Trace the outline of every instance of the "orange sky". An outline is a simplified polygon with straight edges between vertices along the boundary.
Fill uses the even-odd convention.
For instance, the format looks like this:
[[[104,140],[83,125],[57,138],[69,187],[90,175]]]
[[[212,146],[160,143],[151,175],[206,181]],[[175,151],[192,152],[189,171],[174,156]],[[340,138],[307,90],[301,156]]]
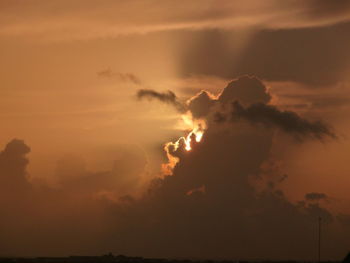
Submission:
[[[136,94],[139,89],[150,89],[160,92],[171,90],[183,103],[204,89],[217,96],[233,80],[245,74],[256,76],[267,89],[272,98],[268,103],[284,110],[295,112],[307,120],[321,120],[335,131],[337,139],[295,141],[289,135],[279,131],[271,138],[268,160],[278,162],[278,169],[268,170],[269,175],[286,174],[288,178],[275,188],[283,191],[288,204],[296,205],[308,193],[326,193],[327,199],[316,203],[331,213],[335,218],[329,235],[342,243],[337,250],[327,246],[326,259],[342,258],[345,247],[350,245],[341,236],[336,220],[340,215],[349,232],[350,218],[349,169],[350,71],[350,5],[348,1],[302,0],[235,1],[133,0],[128,1],[66,0],[0,0],[0,119],[1,123],[0,144],[2,150],[14,137],[21,140],[32,149],[26,156],[29,161],[21,173],[34,189],[40,188],[30,204],[22,205],[31,211],[23,211],[21,204],[8,195],[0,205],[10,213],[30,213],[30,224],[12,224],[10,216],[1,223],[1,227],[18,230],[6,233],[6,238],[20,239],[23,232],[27,237],[9,244],[0,255],[60,255],[72,253],[102,253],[114,249],[131,255],[218,258],[289,258],[294,254],[296,259],[313,259],[313,255],[302,250],[273,252],[267,247],[256,249],[256,256],[251,257],[249,251],[230,250],[226,245],[201,244],[189,250],[179,234],[169,246],[177,247],[172,251],[163,245],[158,249],[142,249],[142,242],[131,243],[138,236],[126,237],[124,243],[116,238],[119,232],[130,228],[123,220],[127,217],[139,227],[140,236],[148,236],[147,225],[140,225],[131,214],[155,213],[155,218],[144,218],[160,225],[153,231],[159,235],[153,246],[161,244],[167,230],[165,222],[174,215],[164,207],[179,204],[184,200],[174,198],[179,194],[205,187],[198,195],[208,195],[208,203],[196,203],[202,210],[177,226],[180,230],[190,228],[195,217],[209,217],[214,206],[229,206],[229,200],[209,197],[217,185],[206,177],[197,178],[202,163],[210,164],[213,154],[188,156],[177,152],[184,161],[171,176],[178,179],[163,179],[161,192],[172,192],[161,203],[159,199],[151,212],[147,212],[149,197],[146,193],[152,190],[158,178],[163,178],[160,166],[168,161],[163,150],[165,142],[174,141],[188,132],[180,113],[167,104],[137,100]],[[82,219],[80,215],[73,212],[77,206],[84,215],[92,215],[91,220],[79,228],[79,239],[59,249],[55,242],[40,249],[40,241],[30,246],[36,238],[29,225],[38,222],[36,214],[46,218],[47,227],[42,239],[61,228],[65,234],[63,240],[69,237]],[[222,127],[218,128],[214,125],[208,128],[207,142],[203,142],[203,151],[209,152],[214,134],[221,134]],[[0,159],[0,176],[14,174],[4,150]],[[237,124],[226,131],[238,136],[236,129],[241,129],[249,149],[251,129]],[[126,196],[136,200],[129,214],[119,211],[121,200]],[[231,148],[242,147],[242,157],[245,151],[240,139],[223,139],[220,135],[218,145],[237,142]],[[191,242],[200,242],[196,239],[209,225],[202,225],[189,234]],[[51,211],[50,204],[40,201],[46,197],[61,208]],[[197,183],[183,183],[184,174],[193,179]],[[229,167],[221,173],[235,174],[239,171]],[[253,167],[248,154],[242,162]],[[210,231],[203,238],[219,238]],[[230,154],[229,150],[222,148],[220,155]],[[228,244],[231,238],[223,236],[223,244]],[[252,146],[254,154],[263,146]],[[260,246],[258,241],[251,244],[252,249]],[[176,186],[166,180],[179,180]],[[117,233],[113,236],[106,235],[109,231]],[[254,96],[253,91],[247,91],[249,96]],[[181,184],[192,189],[181,189]],[[260,224],[251,224],[258,229]],[[238,197],[249,199],[243,194]]]

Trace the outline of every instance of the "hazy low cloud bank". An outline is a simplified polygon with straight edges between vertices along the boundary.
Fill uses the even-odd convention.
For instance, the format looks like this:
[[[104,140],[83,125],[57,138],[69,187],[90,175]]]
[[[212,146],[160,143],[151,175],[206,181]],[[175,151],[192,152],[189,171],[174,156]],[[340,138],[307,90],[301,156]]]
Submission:
[[[233,81],[216,97],[205,91],[198,94],[182,105],[192,112],[195,117],[207,119],[208,127],[201,142],[192,141],[192,151],[187,151],[181,146],[171,154],[181,159],[174,169],[173,175],[152,180],[141,197],[133,194],[137,184],[143,183],[139,176],[145,171],[147,157],[137,154],[126,155],[117,162],[112,170],[97,173],[89,172],[80,161],[69,158],[58,163],[57,175],[63,179],[57,188],[38,186],[26,176],[28,147],[23,141],[15,140],[9,143],[0,154],[1,201],[1,209],[5,212],[0,222],[2,244],[7,244],[3,247],[2,254],[100,254],[109,251],[131,255],[166,257],[230,258],[239,259],[315,259],[317,252],[317,227],[318,217],[322,216],[324,231],[324,258],[342,258],[349,248],[350,223],[349,215],[332,213],[322,206],[327,199],[327,193],[307,192],[304,199],[296,203],[291,203],[280,189],[280,185],[288,180],[287,176],[274,173],[272,153],[277,131],[294,136],[298,134],[305,140],[316,137],[333,139],[334,135],[319,122],[313,123],[294,113],[285,113],[269,104],[271,97],[264,84],[257,78],[245,76]],[[154,93],[147,90],[146,94],[161,101],[169,96],[171,106],[177,97],[172,93]],[[268,109],[266,114],[259,110],[256,118],[245,112],[255,105]],[[228,118],[234,113],[242,117],[217,122],[217,113]],[[239,102],[241,112],[231,105],[235,101]],[[285,126],[284,120],[293,120]],[[71,178],[70,173],[79,175]],[[11,185],[11,189],[4,186]]]

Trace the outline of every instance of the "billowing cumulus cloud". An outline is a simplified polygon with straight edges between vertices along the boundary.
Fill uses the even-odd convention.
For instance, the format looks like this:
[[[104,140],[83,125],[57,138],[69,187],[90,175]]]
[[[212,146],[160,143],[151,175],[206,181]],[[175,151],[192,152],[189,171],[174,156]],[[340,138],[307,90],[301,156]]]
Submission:
[[[227,105],[236,100],[238,100],[244,105],[249,105],[252,103],[267,103],[271,100],[271,96],[268,92],[266,87],[257,77],[245,75],[233,80],[224,88],[220,94],[216,97],[208,92],[207,91],[203,91],[190,99],[188,105],[191,112],[194,118],[202,118],[207,117],[208,114],[213,112],[213,108]]]
[[[230,82],[220,95],[218,99],[220,103],[225,104],[231,102],[235,100],[239,100],[242,104],[247,105],[260,102],[263,103],[267,103],[271,100],[271,96],[268,92],[266,86],[262,82],[262,81],[257,78],[253,76],[246,76],[248,75],[237,78],[236,80]]]
[[[210,97],[209,93],[205,91],[201,91],[201,92],[190,99],[188,104],[188,108],[191,112],[194,118],[200,118],[204,117],[209,114],[211,107],[215,104],[215,100],[214,100]]]

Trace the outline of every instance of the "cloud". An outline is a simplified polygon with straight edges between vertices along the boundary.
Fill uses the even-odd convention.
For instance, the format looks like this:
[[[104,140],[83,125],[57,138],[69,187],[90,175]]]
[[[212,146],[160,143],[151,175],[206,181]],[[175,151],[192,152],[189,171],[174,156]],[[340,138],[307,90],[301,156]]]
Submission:
[[[243,44],[239,41],[246,36],[242,30],[223,31],[217,30],[208,30],[195,33],[190,45],[181,53],[180,60],[181,75],[185,77],[193,75],[210,75],[230,79],[245,74],[254,74],[265,80],[272,81],[292,81],[306,84],[311,88],[319,88],[335,84],[343,80],[350,65],[349,55],[346,51],[350,43],[350,37],[348,33],[350,29],[350,22],[325,27],[309,28],[285,28],[277,30],[265,29],[256,30],[249,35]],[[206,63],[207,59],[211,62]]]
[[[262,164],[270,159],[273,142],[273,134],[262,127],[256,127],[237,124],[233,129],[229,127],[219,127],[214,124],[208,127],[201,142],[192,141],[192,151],[186,151],[182,145],[171,153],[180,160],[175,167],[172,175],[155,181],[146,196],[123,209],[117,224],[125,231],[123,235],[118,235],[116,247],[125,244],[134,244],[138,254],[157,255],[168,257],[180,256],[190,258],[231,258],[244,258],[295,259],[310,258],[308,245],[314,243],[315,225],[319,216],[323,218],[327,228],[332,230],[333,215],[326,209],[316,204],[293,203],[278,189],[281,179],[277,178],[275,188],[267,187],[258,193],[251,184],[251,179],[259,176]],[[331,248],[328,252],[335,255],[345,253],[350,242],[344,240],[337,249]],[[336,235],[344,237],[348,232]]]
[[[138,99],[142,99],[146,98],[150,100],[157,100],[166,104],[168,104],[172,106],[178,111],[182,113],[186,112],[186,106],[182,103],[179,100],[176,95],[171,91],[163,92],[158,92],[154,90],[148,89],[142,89],[137,91],[137,97]]]
[[[242,76],[230,82],[224,90],[215,97],[206,91],[202,91],[189,100],[188,107],[195,118],[203,118],[209,122],[201,141],[191,140],[191,151],[186,151],[183,140],[179,141],[179,145],[168,149],[171,155],[179,159],[173,170],[172,175],[154,180],[145,196],[126,207],[117,223],[121,229],[126,229],[127,234],[118,236],[117,245],[133,244],[138,248],[139,254],[160,255],[168,257],[180,256],[184,257],[215,258],[218,254],[222,258],[254,258],[285,259],[310,259],[308,246],[314,242],[315,225],[319,216],[331,231],[334,239],[339,240],[339,247],[327,250],[330,257],[345,253],[349,244],[344,238],[349,233],[345,225],[341,223],[341,234],[334,229],[334,223],[339,223],[338,217],[317,203],[301,201],[292,203],[281,190],[281,184],[288,183],[288,178],[293,178],[294,174],[287,174],[275,162],[271,162],[276,144],[280,143],[275,137],[273,129],[277,128],[298,138],[313,137],[319,139],[336,136],[323,123],[308,121],[294,112],[283,111],[270,104],[272,97],[263,82],[256,77]],[[229,117],[232,125],[222,125],[213,119],[218,111],[227,122]],[[261,125],[248,125],[242,121],[238,121],[238,117],[242,119]],[[258,190],[252,181],[259,181],[262,185]],[[150,236],[157,236],[150,242],[146,242]],[[232,110],[233,100],[237,107]],[[283,147],[282,151],[288,151],[288,147]],[[306,197],[314,195],[307,192]],[[140,220],[130,215],[136,215]]]
[[[171,154],[179,160],[170,176],[158,177],[150,182],[144,178],[148,162],[144,153],[136,147],[120,152],[109,169],[101,171],[90,171],[82,158],[68,155],[57,162],[56,176],[61,179],[55,188],[35,186],[32,180],[29,190],[22,191],[19,184],[14,184],[6,199],[0,198],[0,208],[11,213],[5,213],[0,223],[2,233],[0,241],[5,244],[2,251],[9,254],[23,255],[44,254],[48,255],[67,254],[101,254],[108,251],[130,255],[141,255],[147,257],[166,257],[248,259],[266,258],[273,259],[314,259],[310,254],[310,244],[315,244],[315,226],[320,216],[337,246],[325,244],[326,258],[337,258],[349,248],[349,230],[347,217],[332,213],[318,203],[305,201],[291,202],[280,189],[280,185],[289,182],[284,172],[272,158],[277,141],[271,128],[280,127],[291,129],[293,134],[309,134],[321,136],[311,122],[306,121],[294,113],[284,112],[269,104],[271,96],[263,82],[254,77],[244,76],[230,82],[224,90],[216,96],[204,91],[189,100],[188,107],[181,103],[173,92],[160,93],[153,90],[139,90],[138,97],[158,100],[178,108],[181,114],[187,109],[209,122],[201,141],[191,140],[191,151],[185,150],[182,139],[179,146],[171,148]],[[9,143],[0,154],[0,175],[5,174],[12,178],[19,177],[22,182],[29,183],[26,178],[29,148],[23,141],[16,140]],[[233,114],[231,106],[233,100],[240,101],[240,115],[259,123],[262,117],[264,125],[248,125],[241,121],[235,121],[233,125],[223,125],[212,120],[214,114],[218,111],[228,118]],[[251,180],[262,178],[262,174],[268,180],[262,180],[263,187],[258,191]],[[249,110],[261,104],[262,111],[254,112],[253,119]],[[300,123],[307,126],[306,131],[300,132]],[[284,124],[285,119],[292,118],[292,124]],[[140,189],[147,189],[140,195]],[[283,151],[288,151],[288,147],[283,147]],[[288,178],[292,178],[294,174],[288,174]]]
[[[317,201],[327,199],[328,197],[327,195],[323,193],[311,192],[312,193],[308,193],[305,195],[305,199],[309,201]]]
[[[101,194],[102,193],[110,193],[111,196],[114,195],[116,199],[123,196],[137,193],[140,189],[142,176],[146,170],[148,162],[144,152],[136,146],[126,146],[116,148],[115,153],[110,156],[109,168],[101,171],[92,171],[87,168],[86,162],[83,158],[73,155],[66,155],[57,161],[55,172],[55,176],[59,186],[63,191],[72,192],[77,192],[87,198],[90,198],[96,195],[101,197],[109,195]]]
[[[206,116],[209,114],[211,107],[215,104],[215,100],[213,100],[209,94],[209,93],[205,91],[202,91],[190,99],[188,104],[188,108],[191,112],[194,118],[201,118]]]
[[[188,103],[188,107],[192,114],[194,118],[203,118],[208,116],[212,112],[215,107],[221,106],[225,106],[233,101],[238,100],[245,105],[249,105],[258,102],[267,103],[271,100],[271,96],[268,92],[266,87],[261,80],[255,77],[256,76],[243,75],[229,82],[227,86],[222,90],[218,96],[215,96],[208,91],[202,91],[196,95],[191,98]]]
[[[218,123],[225,122],[235,123],[242,120],[247,121],[252,124],[261,124],[270,128],[277,128],[299,140],[310,138],[315,138],[321,140],[327,138],[337,139],[336,134],[332,131],[331,127],[321,121],[310,121],[299,116],[296,112],[279,110],[276,106],[267,104],[271,101],[271,95],[262,81],[254,76],[244,75],[232,80],[217,97],[206,91],[202,91],[188,100],[188,104],[180,103],[175,93],[170,91],[162,93],[152,90],[139,90],[136,96],[140,99],[144,98],[155,99],[175,107],[181,114],[189,110],[195,119],[203,118],[209,120],[213,119],[213,121]]]
[[[14,139],[8,143],[5,148],[0,154],[0,187],[3,193],[11,193],[12,189],[14,188],[21,191],[26,191],[30,186],[27,177],[26,167],[29,161],[26,156],[30,151],[30,149],[22,140]]]
[[[249,105],[253,103],[262,103],[266,104],[271,100],[271,96],[268,92],[266,87],[262,81],[256,77],[252,76],[245,75],[240,77],[230,82],[220,95],[218,99],[220,103],[225,104],[233,101],[238,100],[244,105]]]
[[[195,118],[213,118],[214,122],[229,122],[234,123],[243,120],[253,124],[261,124],[267,127],[273,128],[277,128],[291,135],[300,140],[311,137],[321,140],[328,137],[334,139],[337,137],[330,127],[321,121],[310,121],[301,117],[297,113],[290,111],[284,111],[277,108],[277,106],[267,104],[271,101],[271,95],[262,81],[254,76],[250,76],[244,75],[230,82],[223,90],[217,98],[210,96],[208,92],[203,91],[189,100],[189,109]]]
[[[280,185],[288,181],[282,172],[274,173],[275,166],[264,168],[264,164],[270,162],[273,150],[275,133],[270,129],[276,127],[293,134],[321,136],[329,135],[312,122],[306,121],[294,113],[284,112],[269,104],[271,96],[263,82],[254,77],[244,76],[230,82],[222,92],[216,96],[204,91],[191,98],[186,106],[171,91],[163,93],[152,90],[138,90],[138,99],[154,99],[176,107],[181,114],[188,110],[209,122],[201,141],[191,140],[191,151],[186,151],[181,140],[178,148],[171,149],[171,154],[179,159],[170,176],[160,177],[141,185],[146,190],[143,195],[134,195],[134,189],[143,182],[141,176],[145,170],[147,163],[145,156],[134,148],[121,154],[109,170],[94,172],[88,170],[83,159],[67,156],[58,162],[56,172],[61,179],[58,189],[33,187],[20,201],[9,201],[0,205],[3,210],[10,206],[17,216],[26,216],[27,224],[8,216],[0,225],[5,230],[1,240],[19,240],[20,244],[9,241],[3,251],[27,254],[43,251],[47,254],[68,253],[102,253],[106,251],[149,257],[226,258],[252,258],[287,259],[311,259],[309,245],[314,243],[315,223],[320,215],[337,242],[337,247],[326,247],[327,257],[335,258],[346,250],[350,244],[346,238],[350,233],[343,218],[312,202],[291,202],[280,189]],[[213,116],[217,111],[227,115],[239,112],[239,116],[265,125],[247,125],[239,120],[232,125],[223,125],[212,120]],[[23,160],[30,149],[23,142],[17,141],[8,145],[0,156],[15,156],[16,160]],[[260,178],[263,172],[266,177],[266,186],[257,191],[251,180]],[[243,101],[233,113],[231,107],[234,100]],[[333,231],[333,224],[339,222],[342,232]],[[27,161],[23,163],[20,175],[26,174]],[[17,186],[11,189],[11,197],[18,195]],[[63,246],[58,245],[64,240],[70,240]],[[12,234],[13,229],[19,229],[18,233]],[[33,224],[38,226],[33,230]]]
[[[350,9],[350,2],[346,0],[342,0],[334,2],[335,1],[319,0],[314,0],[310,1],[310,6],[309,15],[316,17],[317,16],[321,16],[325,17],[329,16],[342,14],[346,13],[347,12],[345,11]]]
[[[114,77],[124,82],[130,82],[136,85],[140,85],[142,83],[140,79],[135,75],[131,73],[126,73],[114,72],[109,68],[106,69],[98,72],[97,73],[97,74],[99,77],[110,78]]]
[[[39,185],[37,180],[27,180],[28,156],[30,149],[22,140],[13,139],[0,154],[0,208],[3,212],[0,222],[1,235],[0,241],[5,244],[2,248],[1,256],[34,256],[41,255],[50,256],[80,254],[86,255],[93,254],[103,254],[106,250],[105,246],[98,245],[99,241],[110,243],[109,231],[114,225],[111,204],[115,202],[129,202],[133,199],[129,195],[139,191],[141,176],[144,172],[147,162],[143,152],[136,148],[125,149],[118,151],[115,161],[111,166],[110,170],[95,172],[88,170],[83,160],[77,156],[67,155],[58,161],[55,173],[59,183],[53,187],[43,183]]]
[[[320,140],[326,137],[334,139],[336,138],[336,136],[327,125],[320,121],[309,121],[300,117],[299,115],[294,112],[288,111],[281,111],[276,107],[271,105],[267,105],[262,103],[255,103],[245,108],[236,100],[233,104],[233,109],[231,113],[230,120],[234,122],[234,121],[245,120],[254,124],[262,124],[268,127],[276,127],[287,133],[292,135],[299,139],[307,137],[313,137]]]
[[[65,0],[61,1],[57,0],[43,3],[37,0],[33,0],[34,4],[24,4],[19,1],[4,2],[1,9],[4,14],[3,25],[0,31],[1,36],[20,36],[37,40],[43,39],[58,40],[84,39],[114,37],[133,34],[142,34],[163,31],[217,29],[244,28],[270,28],[274,29],[289,28],[317,27],[330,25],[349,20],[349,7],[342,1],[332,4],[328,4],[323,0],[319,6],[318,1],[310,1],[310,2],[290,0],[279,3],[273,0],[262,1],[252,0],[241,3],[224,0],[219,6],[213,0],[197,1],[179,1],[175,3],[169,0],[163,1],[144,0],[138,1],[131,1],[127,6],[125,3],[105,0],[102,5],[92,0],[85,1],[81,0],[73,2]]]

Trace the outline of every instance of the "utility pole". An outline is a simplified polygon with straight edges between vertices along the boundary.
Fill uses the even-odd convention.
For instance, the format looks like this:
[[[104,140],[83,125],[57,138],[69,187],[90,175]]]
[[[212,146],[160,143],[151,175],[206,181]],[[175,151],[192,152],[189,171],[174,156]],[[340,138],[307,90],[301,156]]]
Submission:
[[[321,262],[321,223],[322,219],[320,216],[318,219],[318,262]]]

